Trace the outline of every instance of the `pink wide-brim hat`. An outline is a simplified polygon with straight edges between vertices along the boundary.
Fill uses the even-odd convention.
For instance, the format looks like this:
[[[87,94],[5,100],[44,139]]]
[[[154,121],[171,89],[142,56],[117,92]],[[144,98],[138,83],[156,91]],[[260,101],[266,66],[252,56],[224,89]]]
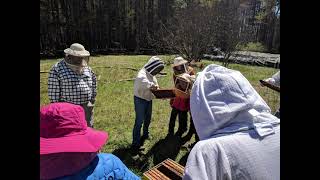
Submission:
[[[95,130],[89,127],[87,127],[87,123],[85,119],[85,114],[83,109],[81,106],[68,103],[53,103],[40,108],[40,155],[47,154],[66,152],[98,152],[101,148],[108,140],[108,135],[106,132]]]

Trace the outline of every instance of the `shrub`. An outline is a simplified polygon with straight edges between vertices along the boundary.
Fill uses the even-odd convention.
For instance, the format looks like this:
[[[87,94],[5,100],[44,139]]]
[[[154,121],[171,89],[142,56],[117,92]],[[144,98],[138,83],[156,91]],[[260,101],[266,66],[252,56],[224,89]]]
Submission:
[[[248,44],[244,45],[239,45],[237,46],[237,50],[249,51],[260,52],[266,52],[267,49],[266,49],[262,43],[258,42],[249,42]]]

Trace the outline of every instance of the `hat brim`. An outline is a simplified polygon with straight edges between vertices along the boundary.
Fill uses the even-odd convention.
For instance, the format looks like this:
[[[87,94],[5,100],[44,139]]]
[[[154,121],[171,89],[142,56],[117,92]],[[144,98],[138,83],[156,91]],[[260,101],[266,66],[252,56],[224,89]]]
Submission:
[[[106,143],[108,139],[108,135],[107,133],[102,131],[98,131],[88,127],[86,133],[84,134],[70,136],[66,137],[56,138],[46,138],[40,137],[40,154],[48,154],[64,152],[96,152]]]
[[[69,55],[80,57],[85,57],[90,56],[90,55],[89,51],[85,50],[81,51],[75,51],[69,48],[68,48],[64,50],[64,54],[65,53]]]
[[[182,61],[177,64],[173,64],[172,67],[179,66],[183,64],[185,64],[189,62],[185,60],[184,60]]]

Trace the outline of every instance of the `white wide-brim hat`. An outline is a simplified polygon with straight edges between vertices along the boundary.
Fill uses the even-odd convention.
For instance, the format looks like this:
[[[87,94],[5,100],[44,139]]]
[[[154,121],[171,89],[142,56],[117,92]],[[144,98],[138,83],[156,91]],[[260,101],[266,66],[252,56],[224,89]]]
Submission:
[[[80,57],[85,57],[90,56],[90,55],[89,51],[85,50],[84,46],[78,43],[75,43],[71,45],[70,48],[65,49],[64,52],[69,55]]]
[[[188,63],[189,62],[185,60],[181,57],[177,57],[176,59],[175,57],[172,67],[173,67]]]

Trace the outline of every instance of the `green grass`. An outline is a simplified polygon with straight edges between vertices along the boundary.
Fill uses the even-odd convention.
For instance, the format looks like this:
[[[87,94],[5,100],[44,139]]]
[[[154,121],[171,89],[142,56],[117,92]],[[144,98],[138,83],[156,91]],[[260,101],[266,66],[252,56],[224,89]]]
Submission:
[[[261,52],[266,52],[267,50],[266,48],[262,43],[258,42],[250,42],[244,45],[238,45],[237,48],[239,50],[246,51]]]
[[[105,56],[91,57],[90,61],[90,65],[100,79],[98,82],[98,90],[94,113],[95,125],[95,129],[107,131],[109,134],[109,141],[103,147],[102,152],[112,153],[116,155],[134,172],[141,176],[143,172],[157,164],[168,157],[185,166],[189,149],[183,147],[179,139],[173,138],[165,139],[168,129],[168,125],[171,109],[169,105],[169,100],[153,100],[153,111],[151,123],[149,128],[151,139],[146,141],[144,145],[145,148],[144,153],[138,160],[134,160],[129,153],[129,149],[132,139],[132,132],[135,116],[133,100],[133,81],[127,81],[117,82],[122,79],[126,79],[135,78],[137,71],[124,68],[127,67],[140,69],[148,60],[150,56]],[[272,76],[278,70],[271,68],[233,64],[229,64],[229,68],[239,70],[251,83],[268,104],[273,112],[279,107],[279,94],[265,87],[260,87],[258,80]],[[47,92],[47,83],[48,73],[41,73],[40,80],[40,106],[44,105],[49,103]],[[164,70],[168,76],[157,78],[161,87],[173,87],[171,66],[167,65]],[[48,71],[59,60],[40,60],[40,71]],[[159,56],[167,62],[174,56]],[[212,63],[221,64],[220,62],[202,61],[207,65]],[[103,68],[100,66],[111,66],[114,68]],[[195,141],[193,136],[188,144]],[[179,125],[176,123],[175,131]],[[200,70],[196,68],[197,73]]]

